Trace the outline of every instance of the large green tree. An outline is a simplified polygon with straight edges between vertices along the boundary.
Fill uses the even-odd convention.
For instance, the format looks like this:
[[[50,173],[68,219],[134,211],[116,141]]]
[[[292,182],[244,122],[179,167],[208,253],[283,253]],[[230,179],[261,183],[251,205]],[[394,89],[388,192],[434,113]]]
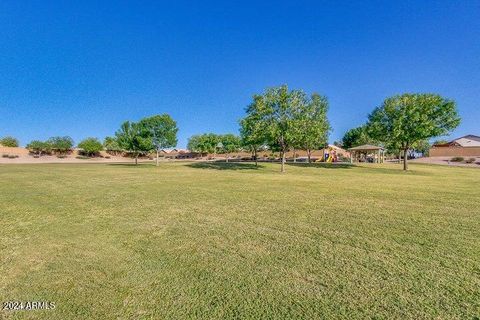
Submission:
[[[327,116],[328,106],[328,102],[327,98],[315,93],[308,99],[306,99],[297,105],[297,108],[294,113],[292,124],[293,131],[292,138],[292,146],[298,149],[302,149],[307,151],[308,162],[311,163],[311,154],[312,150],[324,148],[328,141],[328,135],[331,128]]]
[[[295,113],[306,100],[306,96],[304,92],[300,90],[290,90],[284,85],[279,87],[269,88],[263,94],[254,96],[253,101],[247,108],[247,113],[246,118],[250,117],[258,122],[258,126],[262,128],[264,139],[271,149],[279,148],[281,155],[281,172],[285,172],[285,157],[286,153],[293,143],[295,131],[293,124],[295,117]]]
[[[367,127],[368,132],[370,136],[378,140],[387,144],[394,144],[400,147],[400,148],[406,156],[409,150],[421,141],[448,134],[460,124],[460,118],[458,114],[455,102],[449,99],[444,98],[436,94],[408,94],[394,96],[385,100],[381,106],[376,108],[369,116]],[[405,155],[404,160],[404,170],[408,169],[407,158]]]
[[[159,151],[164,148],[176,147],[177,143],[177,134],[178,130],[176,122],[172,119],[170,115],[165,114],[148,117],[143,119],[138,123],[143,131],[143,135],[150,138],[153,147],[156,151],[156,165],[159,166]]]
[[[242,145],[245,149],[250,150],[256,166],[258,165],[258,157],[257,153],[262,147],[266,145],[266,137],[264,127],[264,123],[260,122],[261,118],[258,113],[254,112],[253,108],[255,107],[255,100],[261,98],[258,96],[256,96],[253,103],[246,108],[247,116],[240,120],[240,133]]]
[[[221,144],[221,148],[220,152],[225,153],[226,157],[226,162],[228,162],[229,158],[229,154],[235,152],[239,151],[241,147],[241,139],[239,136],[232,134],[225,134],[223,135],[219,135],[218,139],[220,144]]]
[[[117,141],[120,147],[125,151],[129,153],[134,157],[136,166],[138,163],[138,158],[141,154],[145,154],[152,150],[152,145],[151,136],[145,134],[145,131],[139,123],[131,122],[126,120],[121,126],[119,130],[115,133]]]

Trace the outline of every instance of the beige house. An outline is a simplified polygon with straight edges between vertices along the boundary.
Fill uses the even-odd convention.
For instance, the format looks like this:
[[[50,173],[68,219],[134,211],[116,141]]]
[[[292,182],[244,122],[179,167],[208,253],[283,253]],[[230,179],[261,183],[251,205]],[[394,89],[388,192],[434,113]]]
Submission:
[[[429,157],[473,157],[480,156],[480,136],[472,135],[467,135],[456,139],[444,144],[436,144],[431,147],[429,153]]]

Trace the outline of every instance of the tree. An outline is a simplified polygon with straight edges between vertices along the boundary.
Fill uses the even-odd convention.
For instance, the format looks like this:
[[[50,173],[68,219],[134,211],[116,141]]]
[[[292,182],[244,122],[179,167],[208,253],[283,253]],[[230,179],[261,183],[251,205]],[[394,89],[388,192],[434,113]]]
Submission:
[[[139,124],[134,122],[126,121],[121,126],[119,130],[115,133],[117,141],[120,147],[124,150],[131,154],[135,159],[135,164],[138,165],[138,158],[140,154],[144,154],[152,150],[152,144],[150,136],[145,136],[145,132]]]
[[[454,129],[460,124],[460,118],[457,111],[455,102],[435,94],[404,94],[391,97],[386,99],[381,106],[376,108],[369,116],[367,127],[369,135],[383,142],[397,145],[403,150],[404,156],[408,154],[409,150],[422,140],[426,140],[434,137],[446,135]],[[407,155],[404,159],[404,170],[408,170]]]
[[[311,151],[317,149],[324,148],[328,141],[328,134],[330,130],[330,125],[327,116],[328,106],[328,102],[327,98],[315,93],[308,99],[298,105],[294,113],[294,118],[292,122],[293,133],[292,136],[292,145],[299,149],[303,149],[307,151],[308,162],[311,163]]]
[[[302,91],[298,90],[289,91],[287,85],[268,89],[261,95],[255,95],[252,102],[247,108],[247,117],[250,117],[256,121],[258,126],[263,130],[262,136],[271,149],[279,148],[281,155],[281,173],[285,172],[285,154],[292,145],[294,131],[292,127],[296,108],[297,110],[301,104],[305,102],[306,96]]]
[[[162,148],[166,148],[175,147],[177,144],[177,135],[178,129],[175,121],[167,114],[163,114],[161,115],[157,115],[150,117],[145,118],[140,121],[140,125],[143,131],[144,131],[143,136],[150,136],[153,146],[156,151],[156,165],[159,166],[159,152]]]
[[[359,126],[361,127],[354,128],[347,131],[344,135],[342,139],[342,142],[343,148],[348,149],[358,146],[366,144],[375,144],[376,142],[370,137],[369,136],[365,126]]]
[[[122,150],[116,138],[117,137],[107,137],[109,136],[105,137],[103,144],[104,149],[108,152],[118,152]]]
[[[439,140],[435,140],[433,143],[433,145],[440,145],[447,144],[448,142],[447,140],[443,139],[437,139]]]
[[[19,147],[19,143],[18,139],[15,138],[11,136],[7,136],[0,139],[0,145],[1,145],[5,147]]]
[[[72,138],[68,136],[56,136],[58,137],[53,137],[49,138],[46,142],[51,148],[53,150],[59,153],[60,154],[64,154],[68,152],[73,148],[74,142]]]
[[[187,146],[188,149],[194,152],[200,153],[202,155],[206,153],[216,153],[217,149],[217,145],[220,141],[219,142],[219,138],[216,134],[210,133],[205,133],[207,134],[195,135],[191,137],[190,136]]]
[[[241,147],[241,140],[239,136],[232,134],[223,134],[225,135],[220,135],[218,138],[219,142],[222,145],[221,152],[226,154],[226,162],[228,162],[230,153],[237,152]]]
[[[103,150],[103,146],[101,142],[96,138],[94,138],[90,137],[85,139],[78,144],[78,147],[82,149],[85,154],[89,156],[93,156],[97,154],[102,150]]]
[[[38,140],[34,140],[27,144],[26,148],[31,152],[36,155],[41,156],[43,152],[49,152],[51,148],[51,146],[46,142],[45,142]]]
[[[258,158],[257,153],[260,149],[260,148],[266,144],[266,140],[264,132],[262,128],[260,120],[255,113],[249,113],[250,106],[246,108],[247,116],[240,120],[240,130],[241,140],[242,146],[251,151],[252,153],[252,157],[255,161],[255,165],[258,166]]]
[[[431,146],[429,142],[429,140],[425,139],[423,140],[421,140],[412,145],[412,150],[418,153],[420,153],[424,156],[428,156],[429,151]]]

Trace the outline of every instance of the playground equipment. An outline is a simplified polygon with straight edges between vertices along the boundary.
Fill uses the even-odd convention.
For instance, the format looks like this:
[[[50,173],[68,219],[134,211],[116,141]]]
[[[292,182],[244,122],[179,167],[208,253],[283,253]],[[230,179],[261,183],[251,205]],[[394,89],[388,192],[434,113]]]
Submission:
[[[337,162],[338,160],[337,153],[336,155],[336,150],[330,147],[328,151],[328,154],[325,154],[326,159],[324,160],[329,163],[333,162]]]

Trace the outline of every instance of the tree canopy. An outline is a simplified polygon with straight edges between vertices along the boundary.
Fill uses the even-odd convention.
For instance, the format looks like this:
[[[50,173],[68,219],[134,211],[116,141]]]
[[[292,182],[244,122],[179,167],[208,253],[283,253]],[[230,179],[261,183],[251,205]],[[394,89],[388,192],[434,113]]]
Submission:
[[[219,136],[213,133],[204,133],[206,134],[195,135],[191,136],[188,141],[187,148],[192,151],[202,154],[209,153],[217,153],[217,146],[220,141]]]
[[[119,146],[125,151],[133,155],[135,159],[135,164],[138,164],[138,159],[139,155],[147,153],[152,150],[152,146],[151,139],[150,135],[146,135],[146,131],[142,129],[141,124],[128,121],[125,121],[121,126],[119,130],[115,133]]]
[[[122,149],[119,144],[116,137],[112,137],[106,136],[108,137],[105,137],[103,144],[104,149],[108,151],[121,151]]]
[[[102,149],[103,151],[103,146],[101,142],[96,138],[91,137],[83,140],[78,144],[78,147],[82,149],[84,154],[91,156],[98,154]]]
[[[46,142],[50,147],[53,150],[61,154],[66,153],[72,149],[74,144],[74,142],[72,138],[68,136],[55,136],[57,137],[52,137],[47,140]]]
[[[329,125],[326,119],[326,99],[318,95],[314,95],[309,99],[303,91],[299,90],[289,90],[287,86],[283,85],[278,87],[270,88],[260,95],[254,95],[252,103],[246,109],[246,116],[241,122],[242,126],[244,141],[248,143],[264,141],[272,150],[280,150],[282,158],[281,164],[281,172],[285,172],[285,155],[289,148],[301,143],[305,145],[312,146],[324,140],[325,136],[325,131],[329,131]],[[304,130],[309,130],[313,136],[306,139],[305,135],[301,136],[300,135],[302,125]],[[311,128],[309,124],[320,122],[323,124],[318,128]],[[251,142],[247,136],[250,131],[253,135]]]
[[[0,139],[0,145],[1,145],[5,147],[19,147],[19,143],[18,139],[15,138],[11,136],[7,136]]]
[[[368,117],[367,131],[370,136],[380,141],[398,146],[405,154],[418,143],[423,140],[427,140],[433,137],[446,135],[460,124],[460,118],[458,114],[455,102],[444,98],[436,94],[408,94],[394,96],[385,100],[381,106],[376,108]],[[405,156],[404,166],[404,170],[408,170],[407,159]]]
[[[292,146],[298,149],[302,149],[307,150],[308,162],[310,162],[312,150],[324,148],[328,143],[328,135],[331,128],[327,116],[328,106],[328,102],[327,98],[318,94],[312,94],[311,97],[300,103],[294,113],[292,124]]]
[[[217,136],[220,144],[221,144],[221,150],[218,152],[225,153],[226,155],[226,160],[228,163],[229,154],[235,152],[239,151],[241,147],[241,139],[239,136],[232,134],[225,134]]]
[[[34,140],[27,144],[26,148],[31,152],[37,155],[41,156],[42,153],[46,152],[50,152],[51,148],[50,144],[46,142],[38,140]]]
[[[157,154],[156,161],[157,167],[158,165],[159,151],[163,148],[168,148],[177,146],[177,134],[178,130],[176,122],[172,119],[170,115],[166,114],[162,114],[149,117],[142,119],[139,123],[142,133],[145,137],[149,137],[152,145],[152,149],[156,150]]]
[[[376,144],[376,141],[369,136],[367,130],[366,126],[361,126],[349,130],[345,133],[342,139],[342,147],[346,149],[350,149],[350,148],[366,144]]]

